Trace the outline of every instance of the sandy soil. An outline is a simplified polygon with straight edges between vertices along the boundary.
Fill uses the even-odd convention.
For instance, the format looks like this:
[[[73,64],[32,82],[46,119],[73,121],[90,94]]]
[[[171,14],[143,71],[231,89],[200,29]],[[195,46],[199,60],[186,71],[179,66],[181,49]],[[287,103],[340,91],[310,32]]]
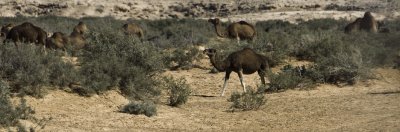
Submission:
[[[101,95],[97,95],[89,98],[62,91],[52,91],[42,99],[26,98],[36,112],[35,116],[39,118],[53,118],[46,125],[43,131],[396,131],[400,130],[400,80],[400,71],[393,69],[378,69],[374,70],[379,79],[359,83],[354,86],[347,86],[340,88],[330,85],[322,85],[313,90],[306,91],[294,90],[279,93],[265,94],[268,103],[257,111],[235,112],[227,112],[231,104],[227,100],[232,92],[242,92],[238,77],[233,73],[224,98],[219,96],[223,82],[224,73],[212,74],[208,70],[196,69],[189,70],[168,71],[164,74],[185,78],[193,90],[188,103],[179,108],[173,108],[163,104],[157,105],[158,115],[150,118],[143,115],[132,115],[118,112],[121,107],[129,102],[116,91],[111,91]],[[254,89],[260,82],[258,74],[244,75],[246,84]],[[23,125],[30,126],[36,125],[24,120]]]

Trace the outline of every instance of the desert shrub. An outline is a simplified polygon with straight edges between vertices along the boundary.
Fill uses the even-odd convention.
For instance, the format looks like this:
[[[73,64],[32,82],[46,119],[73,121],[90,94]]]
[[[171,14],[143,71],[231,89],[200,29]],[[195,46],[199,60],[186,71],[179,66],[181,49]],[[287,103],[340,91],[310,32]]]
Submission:
[[[247,91],[241,94],[240,94],[236,92],[232,94],[228,101],[233,103],[232,104],[230,108],[232,110],[230,111],[240,110],[242,111],[257,110],[263,105],[266,103],[266,99],[264,99],[264,94],[262,93],[257,92],[250,88]]]
[[[168,105],[172,106],[177,107],[186,103],[188,99],[191,92],[191,90],[189,86],[184,78],[174,79],[171,77],[164,77],[165,84],[164,84],[168,91],[169,98],[168,99]]]
[[[0,65],[0,76],[5,79],[9,81],[13,92],[31,95],[36,97],[40,97],[44,95],[46,90],[44,86],[50,85],[61,86],[66,86],[74,81],[79,80],[79,76],[75,76],[76,71],[71,64],[63,62],[61,58],[54,52],[50,50],[47,50],[47,54],[43,52],[43,47],[39,46],[24,44],[20,44],[18,49],[10,43],[0,46],[0,63],[3,65]]]
[[[173,53],[167,53],[169,52],[164,53],[164,58],[165,64],[167,67],[168,65],[171,70],[182,69],[187,70],[193,68],[194,66],[193,62],[198,61],[200,60],[200,56],[202,53],[197,49],[193,47],[191,47],[186,50],[182,48],[179,48],[173,51],[171,52]],[[176,63],[174,66],[173,63]]]
[[[139,114],[143,114],[147,116],[148,117],[155,116],[157,113],[156,104],[150,101],[144,101],[142,102],[132,102],[126,105],[122,108],[121,112],[132,114],[138,115]]]
[[[282,68],[280,72],[276,74],[274,73],[269,73],[269,78],[270,82],[269,87],[266,91],[274,92],[283,91],[288,89],[292,89],[296,88],[305,89],[313,88],[314,86],[314,82],[310,79],[305,76],[305,72],[306,72],[305,66],[299,67],[294,67],[290,65],[287,65]]]
[[[334,39],[325,39],[318,43],[312,46],[308,51],[314,59],[314,64],[306,74],[308,76],[315,81],[320,82],[336,84],[342,83],[353,84],[355,83],[356,78],[364,75],[368,73],[368,69],[365,64],[362,53],[358,47],[354,45],[349,44],[348,42],[340,41]]]
[[[214,35],[212,31],[212,27],[206,20],[184,19],[164,19],[166,20],[144,21],[141,22],[146,33],[146,39],[154,43],[157,47],[166,48],[179,48],[184,47],[191,46],[195,44],[207,43],[209,38],[210,38]]]
[[[26,100],[22,98],[21,97],[20,104],[16,106],[15,107],[12,103],[10,99],[10,87],[5,82],[1,81],[0,82],[0,127],[6,127],[13,126],[17,125],[19,119],[26,119],[33,118],[32,115],[34,112],[32,108],[26,104]]]
[[[162,57],[157,51],[159,50],[149,43],[144,42],[140,42],[136,39],[116,33],[112,31],[107,32],[91,33],[89,43],[80,57],[82,63],[80,70],[81,74],[85,76],[82,82],[83,86],[96,92],[100,93],[115,87],[120,88],[123,93],[128,96],[137,99],[148,99],[160,94],[160,91],[157,87],[158,81],[152,78],[159,73],[164,67]]]
[[[344,29],[345,26],[348,22],[344,20],[337,20],[330,18],[325,18],[323,19],[317,19],[306,21],[301,23],[300,22],[298,26],[303,26],[311,30],[335,30],[340,29],[338,30]]]

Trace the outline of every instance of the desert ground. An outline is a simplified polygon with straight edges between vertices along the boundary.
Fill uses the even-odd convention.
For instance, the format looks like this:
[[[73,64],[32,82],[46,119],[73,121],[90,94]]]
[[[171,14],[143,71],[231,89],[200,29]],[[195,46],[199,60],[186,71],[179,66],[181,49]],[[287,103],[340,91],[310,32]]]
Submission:
[[[339,87],[328,84],[322,84],[311,90],[289,90],[284,92],[265,94],[267,103],[256,111],[234,112],[228,111],[231,104],[227,100],[233,92],[243,92],[236,73],[231,74],[225,97],[219,97],[225,73],[213,74],[209,72],[212,67],[206,56],[201,61],[201,65],[209,69],[194,68],[189,70],[166,71],[163,75],[171,75],[177,78],[184,77],[193,91],[187,103],[177,108],[168,106],[165,101],[157,105],[157,116],[147,117],[143,115],[133,115],[120,112],[121,107],[127,104],[129,100],[122,96],[119,91],[115,90],[90,97],[83,97],[76,94],[58,90],[51,91],[42,98],[25,97],[28,103],[35,111],[34,116],[40,119],[48,118],[43,129],[30,121],[20,120],[25,127],[32,127],[39,131],[192,131],[400,131],[400,71],[389,67],[374,69],[377,78],[362,82],[358,82],[354,85]],[[156,1],[100,0],[73,0],[69,1],[51,0],[1,0],[0,5],[0,17],[55,15],[78,18],[87,16],[100,17],[110,16],[120,19],[151,19],[181,18],[192,17],[198,19],[205,19],[217,16],[215,12],[201,8],[196,13],[187,15],[174,7],[190,7],[188,3],[205,3],[206,7],[210,3],[221,3],[233,8],[235,7],[235,1],[209,0],[202,1],[198,0],[189,1],[173,0]],[[264,1],[258,0],[252,5],[262,5],[274,7],[273,9],[257,10],[241,10],[237,13],[233,12],[221,17],[223,21],[247,20],[253,22],[264,20],[283,20],[295,23],[300,17],[304,20],[323,18],[345,19],[350,20],[361,17],[366,10],[377,11],[373,14],[380,20],[398,18],[399,12],[391,8],[385,3],[379,0],[356,0],[354,4],[347,0],[327,0],[322,2],[318,0],[278,0]],[[255,88],[261,83],[258,74],[244,75],[245,83],[251,88]],[[344,11],[336,9],[326,10],[328,6],[334,4],[339,8],[361,8],[356,11]],[[304,63],[291,60],[286,63],[295,65]],[[278,72],[279,66],[273,69]],[[0,129],[1,132],[7,129]],[[19,100],[15,96],[14,100]]]
[[[234,112],[229,111],[230,104],[227,100],[232,92],[243,92],[238,77],[233,74],[228,84],[226,96],[220,97],[220,92],[223,82],[224,73],[212,74],[205,70],[195,68],[191,70],[169,71],[164,74],[179,77],[184,77],[194,91],[186,104],[180,107],[176,108],[161,104],[157,106],[158,115],[149,118],[144,115],[133,115],[119,112],[122,106],[126,105],[129,101],[122,96],[118,91],[111,91],[104,94],[91,97],[85,97],[59,90],[51,92],[42,99],[27,97],[28,102],[36,111],[35,116],[39,118],[51,118],[46,124],[42,131],[398,131],[400,127],[400,104],[398,104],[400,87],[400,71],[395,69],[377,69],[373,71],[381,77],[367,82],[361,82],[353,86],[346,86],[339,88],[333,85],[323,84],[312,90],[291,90],[279,93],[265,94],[267,102],[262,108],[256,111]],[[245,75],[245,82],[253,88],[260,83],[258,75]],[[36,126],[24,120],[25,126]]]

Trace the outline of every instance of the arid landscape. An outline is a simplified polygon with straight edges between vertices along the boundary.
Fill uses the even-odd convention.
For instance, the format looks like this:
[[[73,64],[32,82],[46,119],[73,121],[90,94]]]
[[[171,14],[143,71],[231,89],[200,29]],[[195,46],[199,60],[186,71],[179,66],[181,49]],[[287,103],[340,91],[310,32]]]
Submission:
[[[201,48],[193,67],[187,69],[181,68],[177,70],[163,69],[162,76],[172,76],[177,79],[184,78],[192,91],[186,103],[178,107],[169,107],[167,100],[168,96],[166,91],[162,90],[157,103],[157,114],[151,117],[120,112],[122,108],[133,100],[123,95],[121,89],[115,88],[100,92],[88,97],[79,95],[71,86],[49,88],[44,96],[40,98],[25,95],[26,103],[35,111],[33,116],[38,119],[43,119],[40,123],[30,120],[19,119],[19,124],[28,129],[39,131],[174,131],[400,131],[400,70],[393,68],[393,60],[380,66],[373,67],[370,71],[374,76],[367,79],[361,80],[352,85],[337,85],[329,83],[318,83],[311,89],[294,88],[278,92],[268,92],[263,94],[266,101],[258,110],[242,111],[230,111],[232,102],[226,101],[235,93],[243,93],[238,75],[233,72],[227,84],[225,96],[220,96],[224,81],[225,72],[213,73],[209,72],[213,66],[206,55],[201,54],[205,47],[224,48],[223,44],[241,45],[224,38],[217,37],[210,23],[207,28],[213,36],[206,44],[195,44]],[[253,1],[233,0],[193,0],[189,1],[175,0],[165,0],[161,1],[153,0],[144,1],[112,0],[72,0],[68,1],[54,0],[1,0],[0,5],[0,19],[7,18],[7,22],[12,21],[14,17],[34,17],[58,16],[68,20],[65,24],[76,23],[75,19],[82,19],[88,21],[89,29],[93,27],[87,18],[110,17],[117,20],[126,21],[139,21],[140,25],[148,21],[168,19],[186,19],[205,20],[216,17],[220,18],[222,22],[246,21],[252,24],[262,21],[279,20],[295,24],[310,20],[331,18],[340,22],[345,21],[351,21],[363,16],[366,11],[371,11],[376,20],[383,21],[392,21],[399,20],[400,14],[400,2],[391,2],[384,0],[258,0]],[[315,63],[307,60],[298,60],[290,56],[272,68],[272,73],[279,73],[285,65],[301,66]],[[243,77],[248,89],[257,89],[261,83],[259,75],[255,73]],[[85,60],[78,57],[64,56],[63,60],[79,68],[86,69]],[[291,36],[306,42],[315,42],[310,34],[302,36]],[[45,27],[50,33],[59,30],[68,31],[69,25],[61,28]],[[14,105],[18,105],[20,100],[19,96],[14,96],[10,98]],[[87,40],[97,43],[96,38],[105,37],[95,33],[90,33],[95,37]],[[0,128],[0,131],[16,131],[17,127],[13,126],[9,128]],[[329,33],[335,34],[339,27],[333,27]],[[400,28],[391,29],[391,33],[400,33]],[[272,39],[267,43],[278,43],[279,38]],[[157,54],[161,54],[162,48],[153,48]],[[147,35],[144,41],[150,41],[153,36]],[[94,57],[94,55],[83,52],[83,55]],[[153,29],[149,23],[144,29]],[[11,82],[10,78],[2,76],[4,80]],[[399,49],[399,42],[392,47]],[[139,49],[146,53],[151,53],[146,49]],[[92,48],[89,52],[103,49]],[[36,25],[40,20],[32,20]],[[100,61],[115,59],[110,57]],[[357,39],[357,43],[365,41]],[[103,25],[105,29],[112,28]],[[156,44],[143,42],[142,44]],[[159,59],[149,57],[145,59]],[[127,66],[122,64],[114,67],[123,66]],[[256,31],[264,31],[263,28]],[[255,43],[261,42],[255,39]],[[0,52],[2,56],[6,52]],[[95,67],[100,67],[96,65],[89,65]],[[1,25],[7,24],[2,21]],[[339,38],[349,39],[341,36]],[[293,47],[284,47],[289,49]]]

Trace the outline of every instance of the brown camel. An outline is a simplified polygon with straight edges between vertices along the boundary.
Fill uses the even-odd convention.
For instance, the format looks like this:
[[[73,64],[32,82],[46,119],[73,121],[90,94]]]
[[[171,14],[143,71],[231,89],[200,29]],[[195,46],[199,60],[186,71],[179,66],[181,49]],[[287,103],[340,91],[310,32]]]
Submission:
[[[66,46],[69,42],[69,40],[68,36],[61,32],[55,32],[51,37],[47,39],[46,43],[46,47],[48,48],[55,49],[61,49],[65,51],[66,51]]]
[[[256,53],[255,51],[249,48],[244,48],[244,49],[231,53],[225,60],[221,61],[217,61],[216,58],[217,53],[215,49],[206,49],[202,52],[208,55],[213,66],[220,72],[226,71],[225,72],[225,78],[221,96],[224,96],[224,94],[227,82],[229,79],[230,73],[233,71],[237,73],[240,79],[241,84],[243,88],[243,91],[246,92],[245,83],[244,85],[243,78],[243,74],[252,74],[256,72],[258,72],[259,75],[261,79],[261,83],[265,86],[265,78],[264,80],[265,73],[269,68],[268,61],[267,57]]]
[[[226,38],[224,37],[232,38],[236,38],[238,42],[238,44],[241,39],[244,40],[252,40],[255,38],[256,34],[256,32],[254,26],[244,21],[236,22],[231,24],[224,30],[219,19],[217,18],[213,19],[209,19],[208,22],[212,23],[218,36],[221,37]]]
[[[145,38],[144,37],[143,29],[137,24],[133,23],[127,23],[129,24],[124,24],[122,28],[125,34],[128,35],[135,35],[139,37],[141,39]]]
[[[360,23],[360,29],[363,30],[370,32],[376,33],[377,31],[378,33],[378,24],[376,20],[372,15],[371,12],[365,12],[364,17],[363,17],[361,22]]]
[[[35,26],[32,23],[26,22],[14,27],[10,30],[6,36],[6,40],[12,40],[17,47],[18,47],[18,44],[16,43],[23,41],[23,42],[32,43],[41,44],[44,46],[45,46],[46,38],[47,38],[47,34],[44,30],[39,27]]]
[[[73,32],[77,32],[78,33],[83,34],[88,32],[88,29],[86,24],[82,22],[79,22],[77,26],[74,27]]]
[[[82,49],[85,46],[86,42],[86,41],[83,35],[84,35],[84,33],[88,31],[87,25],[81,22],[76,26],[75,26],[71,34],[68,37],[66,34],[59,32],[55,32],[51,37],[47,39],[47,42],[46,47],[54,49],[63,49],[65,52],[66,50],[66,46],[69,45],[73,46],[73,49],[76,50]]]
[[[355,21],[349,24],[345,27],[345,33],[352,33],[358,31],[360,28],[360,24],[362,20],[362,18],[357,18]]]
[[[79,22],[79,24],[78,25],[74,27],[73,31],[68,38],[69,45],[70,43],[74,48],[74,50],[78,50],[83,48],[84,47],[86,43],[86,39],[85,39],[84,35],[88,30],[87,26],[83,22]]]

